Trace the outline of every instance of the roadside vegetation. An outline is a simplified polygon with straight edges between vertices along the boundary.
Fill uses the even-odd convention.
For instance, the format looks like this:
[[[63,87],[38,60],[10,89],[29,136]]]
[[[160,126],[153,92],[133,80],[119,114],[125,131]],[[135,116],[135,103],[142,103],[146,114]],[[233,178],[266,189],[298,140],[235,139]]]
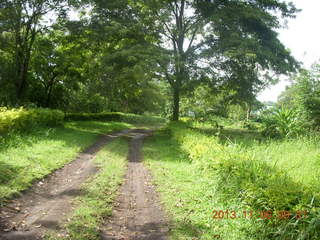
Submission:
[[[4,204],[6,198],[10,197],[29,187],[36,179],[40,179],[74,159],[80,152],[93,143],[99,135],[123,129],[132,127],[132,124],[116,122],[76,121],[78,122],[67,122],[62,126],[49,128],[45,127],[35,127],[24,132],[12,132],[3,139],[0,148],[0,203]]]
[[[171,124],[157,133],[153,138],[148,140],[144,149],[145,159],[155,176],[155,181],[163,198],[164,204],[172,219],[172,228],[171,235],[172,239],[279,239],[319,239],[320,235],[319,219],[320,215],[319,154],[319,136],[311,136],[292,139],[271,139],[263,138],[259,132],[225,127],[222,131],[214,127],[208,128],[208,124],[190,124],[180,123]],[[217,212],[221,214],[216,216]]]

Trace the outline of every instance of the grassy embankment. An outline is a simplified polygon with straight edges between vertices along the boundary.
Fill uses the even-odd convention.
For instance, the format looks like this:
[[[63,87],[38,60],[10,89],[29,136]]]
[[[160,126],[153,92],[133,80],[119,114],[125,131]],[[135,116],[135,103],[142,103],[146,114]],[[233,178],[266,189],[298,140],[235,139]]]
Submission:
[[[284,239],[288,240],[307,239],[320,239],[320,194],[319,172],[320,156],[320,137],[313,136],[284,140],[268,140],[261,137],[258,132],[226,128],[220,132],[199,126],[191,128],[185,124],[171,124],[169,128],[158,132],[146,142],[144,149],[145,160],[155,175],[155,181],[161,194],[165,206],[172,220],[171,239],[202,239],[223,239],[227,240],[254,239]],[[220,215],[215,216],[217,210]]]
[[[60,235],[56,233],[49,233],[47,238],[51,240],[59,239],[96,240],[101,239],[99,236],[99,229],[102,225],[105,217],[110,216],[112,212],[113,201],[118,189],[119,185],[122,181],[126,168],[126,163],[128,148],[127,142],[123,137],[110,143],[98,153],[94,160],[101,170],[97,175],[91,178],[83,185],[82,189],[84,194],[76,199],[74,203],[75,203],[77,207],[69,221],[66,225],[66,234]]]

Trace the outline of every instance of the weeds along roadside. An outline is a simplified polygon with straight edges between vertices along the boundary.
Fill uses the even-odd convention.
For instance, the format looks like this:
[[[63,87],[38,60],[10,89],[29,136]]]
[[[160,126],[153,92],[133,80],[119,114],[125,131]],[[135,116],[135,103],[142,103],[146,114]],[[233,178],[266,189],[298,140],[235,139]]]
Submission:
[[[173,222],[172,239],[187,239],[202,236],[198,239],[212,239],[212,236],[218,236],[223,239],[320,239],[319,194],[317,183],[312,184],[299,181],[290,175],[287,168],[281,168],[281,164],[271,164],[267,160],[268,156],[257,158],[254,151],[231,142],[222,144],[218,137],[205,134],[182,123],[170,124],[168,129],[158,132],[152,140],[148,140],[144,151],[149,165],[156,177],[155,181],[157,182],[167,208],[172,215]],[[239,214],[245,211],[251,211],[257,215],[247,219],[240,218],[234,219],[213,219],[212,210],[235,211]],[[261,219],[259,214],[268,212],[272,210],[272,217],[268,219]],[[299,218],[298,213],[303,210],[308,211],[308,217]],[[277,218],[285,211],[291,215],[283,219]],[[302,147],[308,148],[308,144]]]

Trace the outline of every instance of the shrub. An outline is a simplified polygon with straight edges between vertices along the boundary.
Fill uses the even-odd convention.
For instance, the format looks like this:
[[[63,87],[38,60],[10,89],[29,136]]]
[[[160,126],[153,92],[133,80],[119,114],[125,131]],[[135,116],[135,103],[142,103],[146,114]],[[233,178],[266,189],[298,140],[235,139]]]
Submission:
[[[40,109],[26,109],[22,108],[16,109],[9,109],[2,107],[0,110],[0,133],[3,134],[7,133],[11,131],[21,131],[29,129],[35,126],[54,126],[62,124],[64,119],[64,113],[58,110]]]
[[[242,122],[242,127],[249,130],[258,130],[260,126],[259,123],[252,121],[246,121]]]
[[[292,109],[280,108],[276,109],[272,112],[263,117],[263,122],[265,126],[265,128],[263,132],[263,135],[273,137],[286,137],[295,136],[302,132],[303,127],[300,121],[299,120],[297,112]]]
[[[108,121],[120,121],[121,117],[121,113],[114,113],[105,112],[101,113],[67,113],[65,116],[65,120],[72,120],[79,121],[77,120],[87,121],[91,120]]]
[[[67,113],[65,117],[66,120],[89,120],[110,121],[116,121],[132,123],[139,123],[143,124],[150,123],[164,123],[165,121],[166,120],[160,117],[151,116],[147,116],[132,114],[116,112],[103,112],[101,113]]]

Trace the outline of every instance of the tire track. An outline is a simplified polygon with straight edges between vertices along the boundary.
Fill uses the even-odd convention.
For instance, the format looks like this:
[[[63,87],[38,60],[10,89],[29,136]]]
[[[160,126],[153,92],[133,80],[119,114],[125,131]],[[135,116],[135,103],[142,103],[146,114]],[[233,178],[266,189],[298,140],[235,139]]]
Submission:
[[[20,198],[13,200],[5,207],[0,210],[0,239],[3,240],[34,240],[41,239],[44,233],[49,229],[57,230],[61,229],[62,224],[66,221],[73,209],[71,202],[75,197],[85,193],[81,191],[81,184],[85,182],[89,177],[97,173],[98,169],[95,165],[92,160],[100,149],[113,139],[135,131],[136,130],[125,130],[101,136],[96,143],[86,149],[84,152],[80,153],[76,159],[53,173],[42,181],[40,181],[28,190],[24,192]]]
[[[102,235],[102,239],[107,240],[167,240],[168,226],[164,211],[162,211],[158,196],[151,182],[152,180],[150,173],[144,166],[142,162],[141,150],[143,143],[143,139],[152,131],[141,130],[138,132],[132,133],[129,147],[128,164],[128,169],[126,174],[125,181],[120,190],[120,194],[117,201],[118,205],[114,209],[112,218],[106,224],[103,228]]]

